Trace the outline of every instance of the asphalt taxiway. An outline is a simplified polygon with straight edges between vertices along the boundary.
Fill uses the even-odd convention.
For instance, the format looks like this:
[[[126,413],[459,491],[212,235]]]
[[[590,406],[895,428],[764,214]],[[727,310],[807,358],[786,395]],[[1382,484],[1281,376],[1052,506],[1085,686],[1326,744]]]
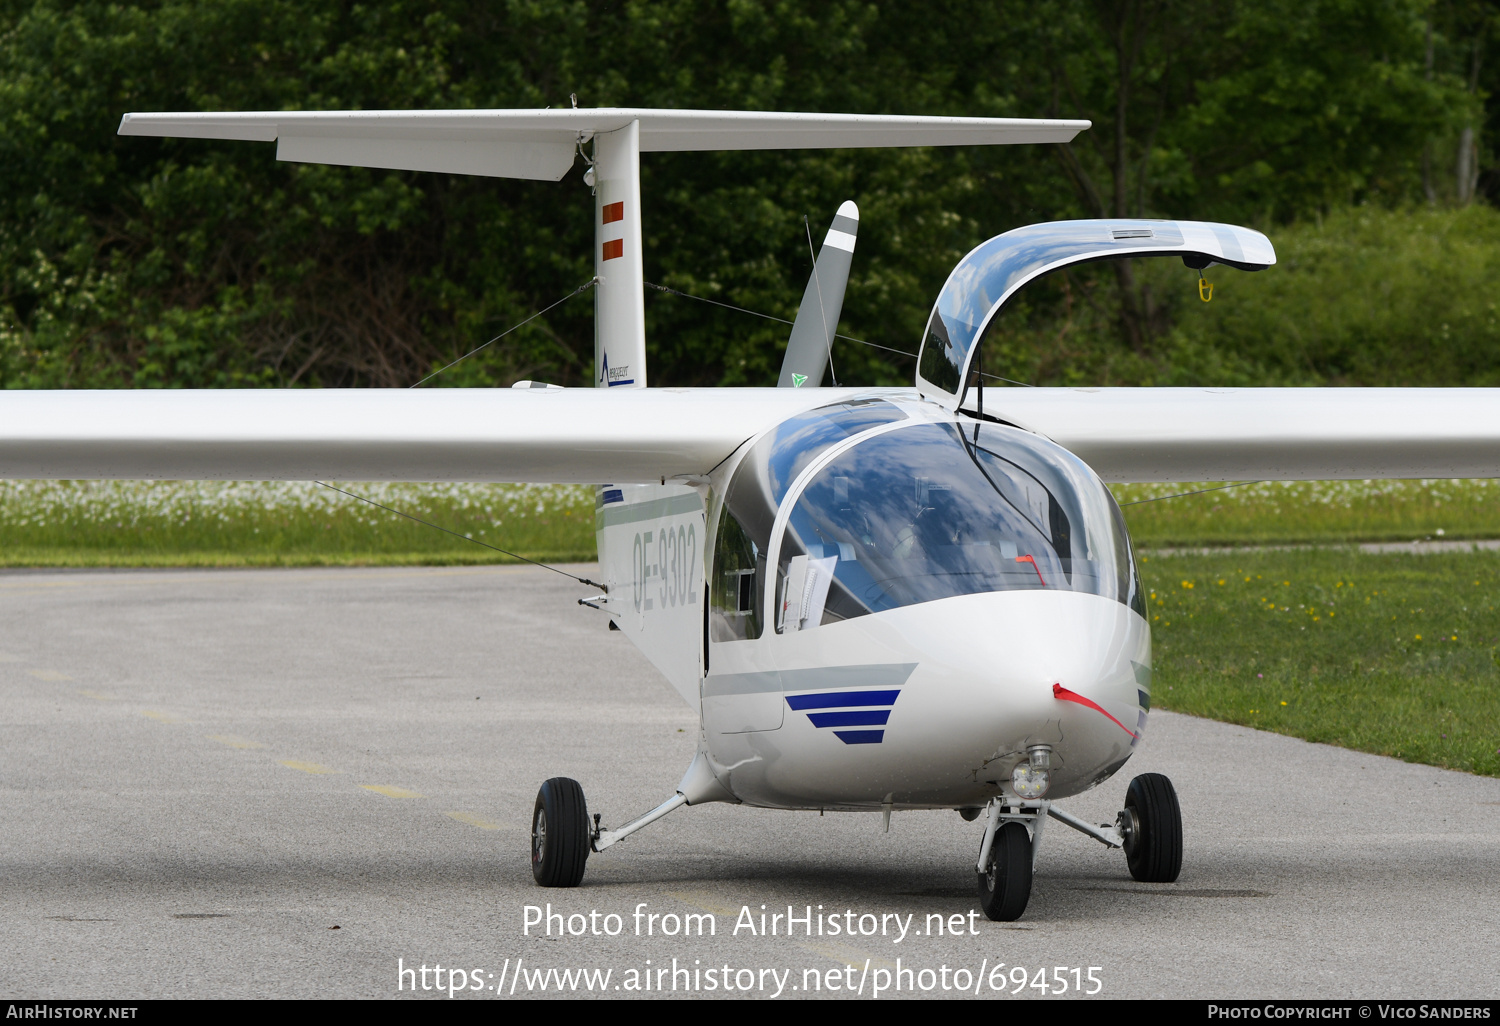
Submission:
[[[0,581],[0,991],[6,997],[363,997],[444,995],[462,977],[463,996],[492,1000],[527,994],[538,970],[590,970],[596,991],[625,997],[647,980],[676,996],[772,995],[870,998],[881,980],[927,996],[998,995],[993,984],[1039,998],[1036,969],[1071,999],[1091,966],[1105,997],[1493,997],[1500,993],[1500,783],[1164,712],[1153,713],[1141,751],[1120,776],[1065,807],[1095,822],[1112,820],[1131,774],[1153,770],[1171,775],[1181,796],[1187,836],[1183,875],[1173,886],[1131,881],[1121,855],[1052,822],[1025,919],[1007,926],[969,918],[980,826],[948,813],[896,813],[886,834],[878,816],[788,813],[715,805],[684,809],[591,860],[583,888],[544,892],[531,882],[526,835],[537,784],[554,774],[576,777],[608,827],[667,798],[693,753],[697,719],[603,615],[574,604],[586,591],[545,569],[469,568],[4,573]],[[761,910],[812,909],[824,934],[760,935]],[[662,936],[689,914],[713,916],[714,936]],[[527,907],[548,904],[568,919],[526,928]],[[637,937],[632,916],[643,905],[657,929]],[[829,915],[856,931],[830,934]]]

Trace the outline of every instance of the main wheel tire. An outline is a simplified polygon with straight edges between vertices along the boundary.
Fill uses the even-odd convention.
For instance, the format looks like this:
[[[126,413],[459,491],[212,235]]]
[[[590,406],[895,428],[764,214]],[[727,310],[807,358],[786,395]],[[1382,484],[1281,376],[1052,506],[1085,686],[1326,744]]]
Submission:
[[[584,795],[581,786],[573,779],[557,777],[545,781],[539,790],[533,813],[531,840],[531,855],[534,878],[539,885],[546,887],[575,887],[581,882],[591,845],[591,834]]]
[[[1165,775],[1150,773],[1134,777],[1126,794],[1124,818],[1133,818],[1125,846],[1127,861],[1132,877],[1141,882],[1166,883],[1174,882],[1180,874],[1183,848],[1183,829],[1179,802],[1173,785]]]
[[[1032,885],[1032,845],[1027,829],[1018,822],[1007,822],[995,834],[985,872],[977,873],[977,883],[982,907],[989,920],[1007,922],[1018,920],[1027,907]]]

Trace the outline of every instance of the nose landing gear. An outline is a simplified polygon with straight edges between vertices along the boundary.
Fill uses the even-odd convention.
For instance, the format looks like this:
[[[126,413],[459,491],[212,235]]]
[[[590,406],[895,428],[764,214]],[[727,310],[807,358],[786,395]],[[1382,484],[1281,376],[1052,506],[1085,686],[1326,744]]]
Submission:
[[[1183,833],[1180,807],[1174,787],[1166,776],[1150,772],[1133,778],[1115,825],[1096,826],[1053,806],[1049,801],[1003,797],[992,800],[977,869],[979,899],[988,919],[1005,922],[1020,918],[1027,906],[1033,878],[1033,866],[1046,819],[1052,818],[1113,848],[1124,848],[1131,877],[1140,882],[1167,883],[1177,881],[1182,864]]]
[[[1033,878],[1033,868],[1048,808],[1048,802],[1001,797],[991,801],[983,840],[977,865],[977,884],[981,905],[987,917],[994,921],[1009,922],[1020,918],[1028,904]]]
[[[987,917],[993,921],[1010,922],[1020,918],[1028,904],[1032,883],[1032,843],[1025,826],[1012,820],[1000,826],[994,836],[983,870],[978,873],[977,880],[981,905]]]

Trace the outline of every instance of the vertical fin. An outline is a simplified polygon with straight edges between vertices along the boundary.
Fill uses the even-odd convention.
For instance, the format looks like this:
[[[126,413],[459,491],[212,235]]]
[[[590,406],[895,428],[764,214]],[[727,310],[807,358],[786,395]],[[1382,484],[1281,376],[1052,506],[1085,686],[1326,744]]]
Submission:
[[[777,387],[816,387],[821,385],[839,318],[852,262],[859,222],[858,208],[853,201],[845,201],[840,207],[823,241],[790,335]]]
[[[645,353],[643,275],[639,160],[639,121],[634,121],[619,130],[594,135],[594,151],[596,226],[596,325],[595,384],[600,387],[645,387],[647,383]]]

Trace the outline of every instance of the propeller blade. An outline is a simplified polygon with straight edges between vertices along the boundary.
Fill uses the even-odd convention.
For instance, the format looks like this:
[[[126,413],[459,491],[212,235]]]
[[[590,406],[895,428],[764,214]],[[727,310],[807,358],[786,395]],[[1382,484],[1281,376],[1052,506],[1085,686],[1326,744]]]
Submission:
[[[777,387],[817,387],[821,385],[839,318],[852,261],[858,227],[858,208],[853,201],[845,201],[840,207],[824,239],[791,332]]]

